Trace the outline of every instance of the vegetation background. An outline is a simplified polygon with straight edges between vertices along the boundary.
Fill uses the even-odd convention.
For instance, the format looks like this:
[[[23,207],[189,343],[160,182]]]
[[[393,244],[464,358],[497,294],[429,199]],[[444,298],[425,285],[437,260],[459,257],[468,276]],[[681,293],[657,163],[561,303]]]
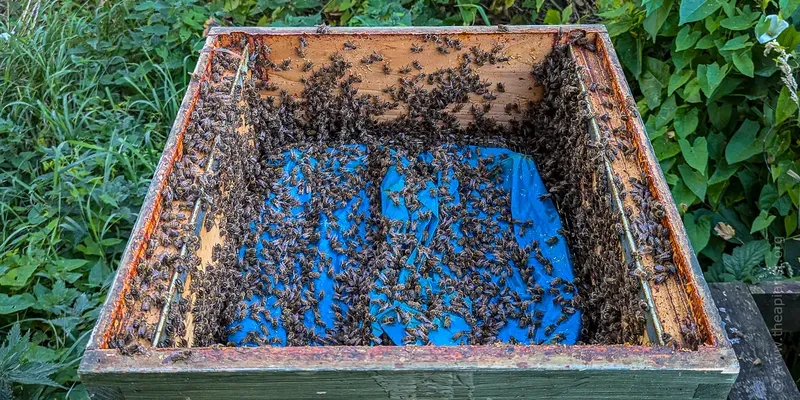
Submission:
[[[0,305],[0,398],[86,398],[75,371],[131,230],[198,55],[206,24],[294,26],[325,23],[336,26],[606,23],[646,121],[649,134],[708,281],[794,279],[800,273],[798,215],[800,180],[796,55],[800,37],[800,0],[339,0],[159,0],[135,1],[19,0],[0,6]]]

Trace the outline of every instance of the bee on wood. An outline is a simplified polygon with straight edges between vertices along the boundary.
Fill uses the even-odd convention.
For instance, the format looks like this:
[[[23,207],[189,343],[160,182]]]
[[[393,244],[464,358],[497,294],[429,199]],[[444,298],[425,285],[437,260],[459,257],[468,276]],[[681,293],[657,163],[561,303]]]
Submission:
[[[330,27],[326,24],[322,23],[324,24],[317,25],[316,28],[316,33],[319,34],[326,34],[330,33]]]
[[[163,360],[163,363],[172,363],[180,361],[187,361],[192,357],[193,353],[191,350],[183,350],[181,351],[173,352]]]

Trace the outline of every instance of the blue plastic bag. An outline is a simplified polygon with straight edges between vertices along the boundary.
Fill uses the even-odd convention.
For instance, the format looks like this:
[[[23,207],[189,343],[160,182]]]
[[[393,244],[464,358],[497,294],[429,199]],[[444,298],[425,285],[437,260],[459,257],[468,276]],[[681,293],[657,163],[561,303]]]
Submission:
[[[493,183],[510,195],[510,222],[496,214],[487,215],[483,207],[476,208],[475,200],[481,201],[481,193],[475,191],[467,202],[459,193],[459,182],[452,167],[428,177],[416,198],[418,205],[409,208],[404,197],[399,195],[405,185],[405,177],[394,165],[409,166],[413,161],[391,150],[392,163],[381,182],[364,182],[364,187],[344,206],[333,212],[334,222],[322,214],[319,223],[318,253],[330,260],[334,275],[330,275],[328,269],[315,265],[320,276],[314,279],[314,294],[319,300],[316,310],[325,326],[316,325],[313,310],[303,316],[304,324],[323,337],[334,325],[334,276],[354,266],[348,264],[348,256],[333,249],[354,245],[341,233],[354,228],[363,239],[369,230],[370,201],[365,189],[373,184],[380,184],[382,217],[401,222],[394,225],[404,232],[389,231],[386,239],[391,246],[393,234],[407,234],[411,226],[418,245],[408,258],[398,278],[399,283],[404,283],[413,275],[422,287],[420,297],[424,300],[427,293],[443,297],[444,303],[472,310],[472,299],[457,292],[449,293],[442,288],[442,279],[462,279],[443,263],[440,255],[425,251],[437,234],[447,234],[457,256],[464,252],[460,221],[455,221],[445,233],[440,225],[443,211],[461,206],[481,220],[493,219],[501,232],[494,234],[499,242],[503,232],[513,229],[513,237],[519,247],[528,251],[527,266],[531,268],[538,295],[520,274],[520,268],[509,261],[512,273],[505,279],[488,271],[486,266],[474,266],[464,273],[468,279],[489,279],[503,289],[501,294],[517,296],[528,305],[525,314],[534,315],[539,324],[535,331],[505,312],[496,339],[501,342],[529,344],[556,342],[574,345],[580,332],[580,311],[564,305],[574,296],[574,290],[565,290],[574,277],[566,242],[560,233],[561,221],[531,157],[504,149],[449,145],[437,150],[447,152],[475,169],[481,164],[492,172]],[[413,305],[398,299],[390,300],[382,290],[384,276],[382,272],[378,277],[360,277],[373,280],[370,311],[375,318],[370,327],[375,337],[389,338],[390,343],[372,343],[385,345],[424,344],[417,336],[424,335],[434,345],[468,344],[469,332],[486,322],[480,316],[470,323],[463,314],[449,311],[439,312],[431,319],[423,301]],[[297,150],[285,153],[282,162],[284,177],[281,181],[300,204],[291,210],[281,210],[290,218],[297,218],[315,194],[299,189],[305,176],[297,161],[308,156],[306,172],[332,171],[334,177],[343,177],[341,182],[330,181],[331,185],[343,185],[345,175],[364,171],[368,149],[361,145],[349,145],[325,150],[331,157],[325,157],[323,164]],[[229,337],[229,341],[246,345],[256,345],[243,340],[249,331],[259,332],[258,322],[249,314]],[[270,329],[264,342],[276,345],[286,345],[286,332],[279,320],[276,328]],[[282,312],[273,295],[266,299],[255,296],[245,302],[263,301],[270,318],[280,317]],[[422,276],[416,272],[428,256],[433,258],[440,272]],[[435,157],[429,152],[418,156],[413,162],[431,164]],[[478,298],[503,312],[496,293],[495,298]],[[531,250],[540,249],[540,257],[549,260],[549,266],[543,265]],[[278,239],[265,232],[262,237],[267,243],[276,243]],[[272,196],[266,199],[266,206],[279,210]],[[282,282],[270,277],[275,288],[284,290]],[[437,329],[420,329],[422,320]],[[495,260],[495,254],[485,252],[486,260]],[[255,249],[260,255],[263,244],[259,243]],[[343,313],[348,305],[338,301]]]

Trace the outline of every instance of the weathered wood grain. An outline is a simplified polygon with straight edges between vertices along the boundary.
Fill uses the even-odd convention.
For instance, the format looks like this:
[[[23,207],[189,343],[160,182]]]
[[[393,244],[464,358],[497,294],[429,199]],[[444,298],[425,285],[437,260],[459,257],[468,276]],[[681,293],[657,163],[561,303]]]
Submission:
[[[639,148],[639,163],[642,173],[647,176],[653,196],[663,204],[667,215],[665,222],[669,229],[673,245],[675,265],[680,269],[681,291],[685,293],[689,300],[688,305],[694,316],[699,332],[708,334],[709,336],[701,338],[711,344],[722,347],[728,347],[720,319],[715,307],[702,271],[692,247],[667,183],[644,126],[644,122],[639,114],[617,55],[608,34],[603,33],[598,36],[601,43],[597,46],[603,48],[606,54],[604,61],[605,67],[613,78],[609,83],[613,86],[615,94],[624,104],[629,114],[630,127],[635,138],[636,143]]]
[[[655,308],[659,318],[663,331],[673,338],[680,347],[686,346],[681,334],[681,323],[685,318],[693,322],[695,318],[689,306],[689,300],[683,289],[681,274],[674,274],[661,284],[646,282],[650,287]],[[613,133],[619,126],[631,132],[635,129],[633,124],[637,115],[632,115],[619,91],[613,89],[610,94],[605,94],[602,89],[598,89],[589,97],[596,125],[613,141],[609,145],[618,147],[624,133]],[[584,86],[596,85],[601,88],[612,85],[614,80],[605,63],[606,49],[601,46],[597,49],[575,46],[574,51],[578,64],[582,66]],[[638,158],[646,156],[640,154],[643,148],[640,143],[632,143],[639,150],[627,157],[620,151],[610,162],[613,173],[621,179],[619,183],[625,191],[633,191],[629,178],[642,179],[642,171],[638,163]],[[634,218],[640,214],[640,208],[631,195],[624,199],[625,205],[631,213],[628,218]],[[656,263],[652,254],[642,254],[641,264],[652,273]],[[700,337],[709,338],[708,332],[701,332]],[[599,118],[605,114],[608,118]],[[608,107],[609,102],[612,106]]]
[[[187,361],[169,362],[176,349],[157,349],[130,358],[108,350],[87,352],[81,377],[89,387],[118,387],[126,398],[228,398],[231,394],[238,398],[308,398],[323,393],[329,398],[461,398],[471,396],[477,398],[540,398],[585,399],[589,398],[628,399],[685,399],[694,398],[723,399],[735,378],[735,360],[707,346],[695,352],[675,351],[666,347],[622,346],[505,346],[408,347],[387,347],[211,348],[195,350]]]
[[[760,311],[766,323],[768,328],[773,335],[778,336],[788,332],[796,332],[800,331],[800,281],[775,281],[765,282],[747,286]]]
[[[244,372],[205,374],[183,373],[146,376],[113,374],[105,377],[109,382],[118,386],[124,394],[124,399],[237,399],[419,399],[466,398],[488,399],[555,398],[564,400],[577,399],[723,399],[727,385],[720,385],[714,375],[709,373],[689,373],[678,371],[655,371],[625,372],[621,371],[533,372],[511,371],[466,371],[454,372],[434,371],[412,372],[347,372],[321,371],[305,373],[297,372],[276,372],[270,373]]]
[[[742,283],[711,283],[710,290],[719,309],[726,330],[740,363],[740,373],[729,395],[730,400],[748,399],[763,400],[793,400],[800,399],[800,394],[762,318],[758,308],[746,285]]]

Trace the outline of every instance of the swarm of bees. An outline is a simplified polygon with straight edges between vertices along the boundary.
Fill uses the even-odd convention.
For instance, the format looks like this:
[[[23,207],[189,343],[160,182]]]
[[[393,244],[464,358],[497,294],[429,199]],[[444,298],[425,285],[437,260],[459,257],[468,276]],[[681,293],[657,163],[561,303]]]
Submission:
[[[541,175],[560,211],[565,227],[565,235],[575,262],[578,297],[576,302],[582,309],[582,342],[590,344],[637,343],[644,331],[646,307],[640,298],[638,278],[630,273],[633,269],[617,252],[621,230],[618,216],[612,204],[610,185],[601,160],[606,147],[595,142],[586,126],[592,116],[585,101],[585,94],[579,84],[579,68],[571,59],[568,46],[556,46],[548,57],[534,68],[533,75],[544,87],[544,100],[540,103],[548,107],[541,112],[528,114],[532,120],[524,122],[522,129],[532,142],[532,152],[536,157]],[[573,42],[583,36],[569,37]],[[543,135],[536,132],[551,132]],[[601,89],[589,87],[592,91]]]
[[[409,49],[409,58],[424,51],[459,59],[455,66],[427,72],[418,60],[400,68],[400,78],[380,95],[358,93],[359,75],[349,72],[353,65],[385,62],[379,50],[353,61],[342,55],[359,48],[349,42],[320,66],[307,60],[296,63],[305,74],[302,97],[297,97],[267,81],[268,71],[290,69],[292,61],[272,62],[270,47],[255,41],[247,60],[225,52],[214,52],[209,79],[201,81],[199,98],[189,120],[182,149],[161,196],[161,222],[150,241],[126,299],[137,313],[112,341],[113,346],[135,354],[139,339],[154,340],[154,318],[171,301],[161,346],[262,345],[429,345],[432,333],[464,320],[469,329],[453,333],[454,344],[500,343],[499,332],[513,318],[527,331],[527,343],[559,343],[567,337],[558,327],[581,309],[581,342],[611,344],[636,342],[645,329],[638,284],[618,255],[618,236],[608,188],[595,147],[591,145],[584,123],[590,118],[578,83],[578,67],[560,45],[531,73],[544,87],[544,101],[505,107],[516,119],[504,125],[486,116],[498,94],[507,91],[506,84],[481,79],[476,67],[510,61],[501,44],[485,49],[465,46],[457,39],[431,34]],[[550,194],[540,197],[558,203],[564,230],[521,248],[514,236],[532,228],[531,222],[512,220],[509,196],[491,170],[491,159],[471,152],[480,147],[499,147],[534,156]],[[416,218],[393,220],[382,214],[382,181],[391,168],[405,177],[403,188],[389,193],[383,201],[406,208]],[[569,281],[553,275],[553,263],[541,251],[562,241],[569,244],[577,278]],[[200,268],[198,230],[218,229],[222,240],[213,247],[211,264]],[[440,201],[437,229],[416,236],[420,223],[433,217],[420,200],[421,193]],[[666,240],[647,242],[652,233],[641,226],[641,240],[650,244],[666,275],[673,268],[667,260]],[[371,329],[374,322],[406,324],[402,344]],[[245,61],[254,74],[237,88],[232,73]],[[551,303],[559,312],[555,323],[543,324],[542,302]],[[464,127],[453,114],[477,99],[470,107],[474,120]],[[180,270],[176,299],[167,299],[166,294],[173,271]],[[511,290],[506,281],[514,274],[528,285],[525,294]],[[630,195],[652,203],[652,214],[661,212],[644,184],[641,191]],[[297,44],[296,55],[306,58],[313,49],[304,35]],[[191,298],[181,295],[186,274],[192,276]],[[391,110],[402,110],[396,119],[375,118]],[[399,301],[418,311],[414,314],[392,306]],[[435,275],[441,278],[436,289],[423,283]],[[184,315],[193,314],[192,332],[187,332]],[[446,190],[451,180],[459,182],[456,194]],[[550,276],[545,286],[535,283],[538,275]],[[442,176],[438,186],[429,186],[430,176]],[[228,340],[238,332],[244,335],[237,343]],[[433,161],[419,162],[421,154],[429,154]],[[382,67],[387,75],[392,71],[387,59]],[[318,35],[329,32],[326,26],[319,26]],[[477,167],[464,161],[477,157]],[[319,251],[322,242],[331,250]]]

